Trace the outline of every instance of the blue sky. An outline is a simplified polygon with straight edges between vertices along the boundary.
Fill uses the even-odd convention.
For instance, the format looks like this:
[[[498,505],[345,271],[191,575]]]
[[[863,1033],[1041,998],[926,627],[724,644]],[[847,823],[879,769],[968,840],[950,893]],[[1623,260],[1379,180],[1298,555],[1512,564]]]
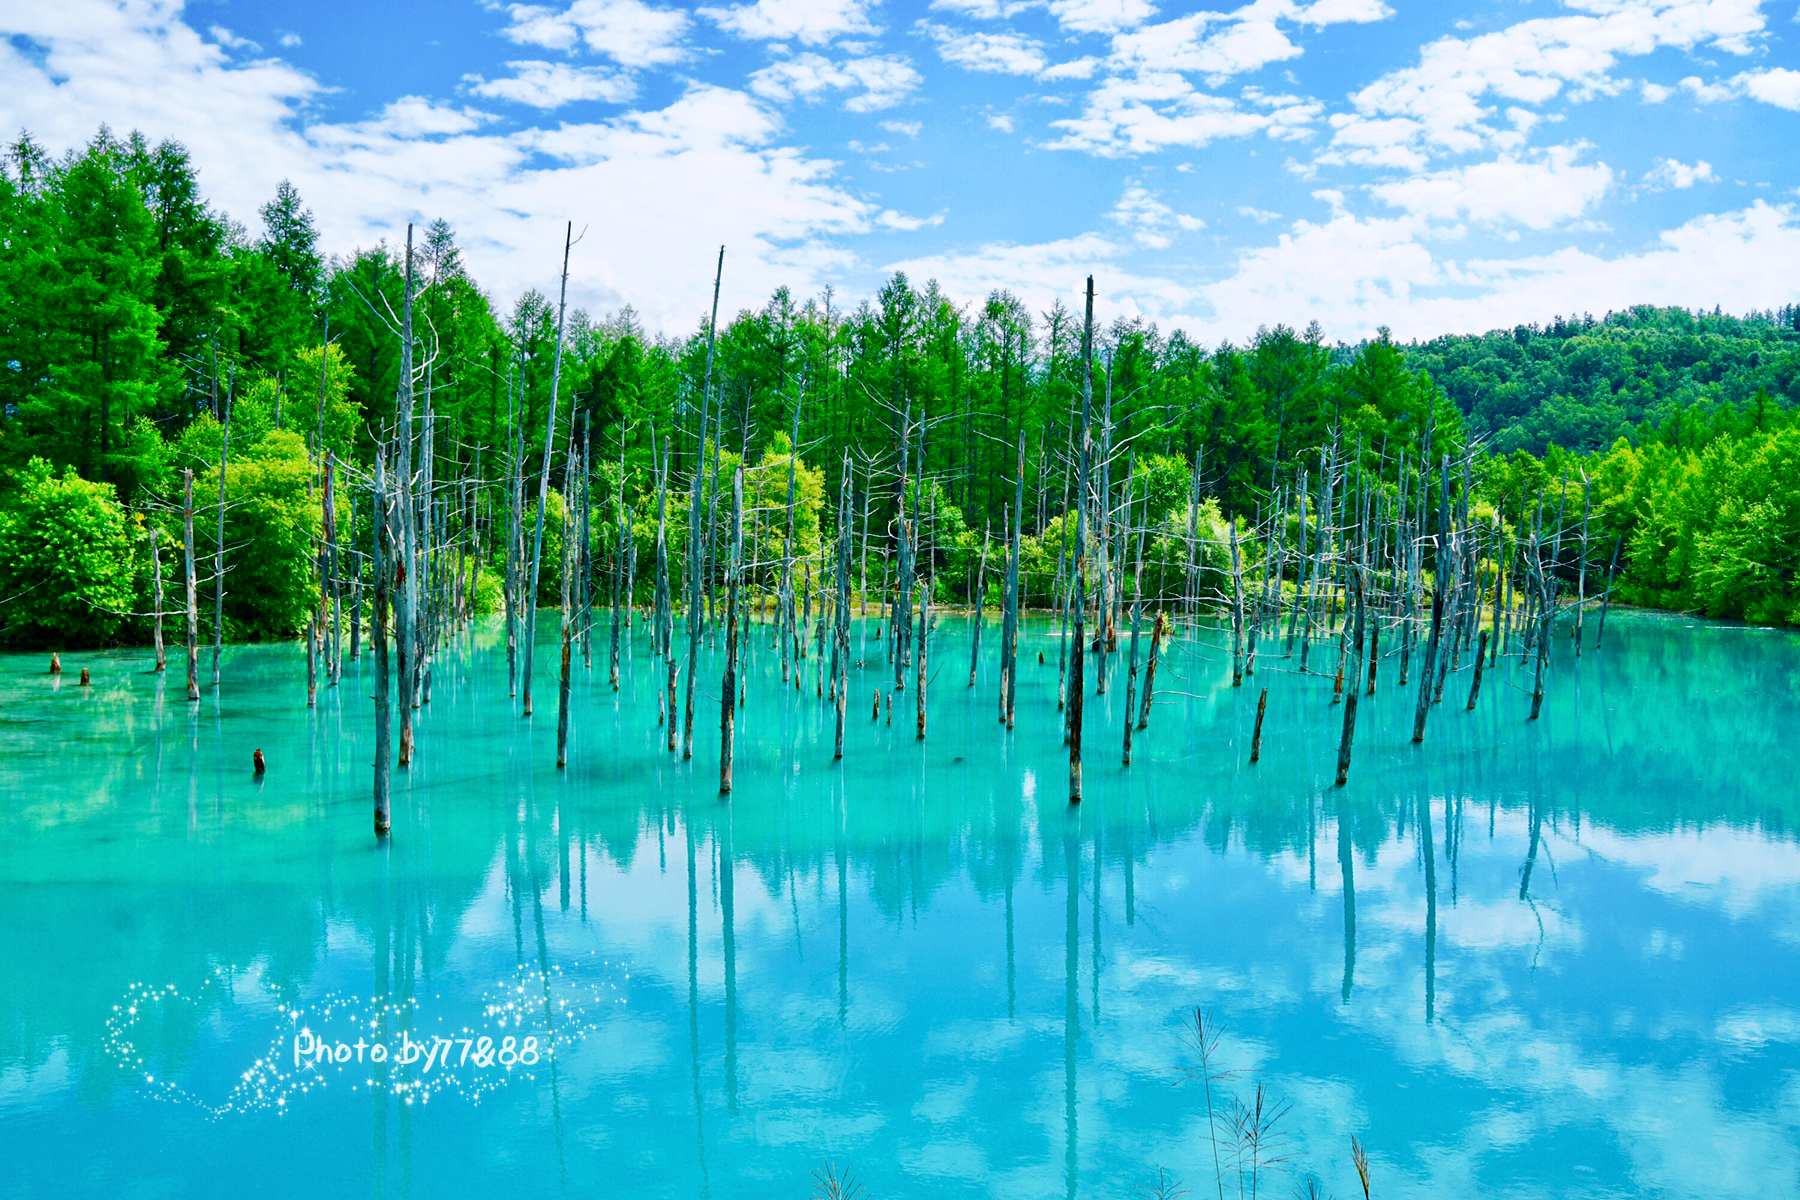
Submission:
[[[1356,339],[1385,324],[1404,337],[1483,329],[1642,302],[1747,310],[1800,300],[1800,23],[1795,0],[1262,0],[1236,9],[1148,0],[759,0],[683,6],[640,0],[416,4],[222,0],[0,0],[0,124],[65,150],[105,123],[187,143],[211,198],[247,225],[282,177],[298,185],[333,253],[401,236],[407,220],[449,219],[478,278],[504,306],[524,287],[553,288],[564,219],[587,231],[572,263],[571,298],[597,314],[630,302],[653,329],[687,331],[705,308],[716,246],[727,245],[725,305],[758,305],[777,284],[856,303],[897,267],[970,303],[1008,287],[1041,310],[1095,273],[1103,312],[1144,316],[1204,337],[1243,339],[1261,324],[1320,322],[1329,338]]]

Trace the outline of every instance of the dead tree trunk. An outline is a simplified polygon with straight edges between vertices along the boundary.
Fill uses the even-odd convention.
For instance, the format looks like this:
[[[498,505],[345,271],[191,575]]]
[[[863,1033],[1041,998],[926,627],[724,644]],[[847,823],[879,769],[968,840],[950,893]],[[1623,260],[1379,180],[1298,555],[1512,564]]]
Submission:
[[[971,656],[968,686],[972,688],[976,685],[979,660],[985,593],[985,575],[987,564],[989,544],[989,531],[985,527],[977,576],[971,598],[972,626]]]
[[[1539,719],[1544,695],[1544,679],[1548,664],[1551,634],[1556,610],[1557,581],[1553,573],[1539,570],[1539,589],[1541,594],[1537,654],[1530,720]]]
[[[1431,627],[1422,665],[1412,741],[1416,744],[1423,740],[1431,699],[1431,692],[1444,620],[1444,577],[1447,557],[1448,489],[1448,454],[1442,458],[1443,481],[1440,501],[1439,530],[1434,561],[1435,576],[1433,589]]]
[[[557,403],[565,336],[566,298],[570,250],[572,246],[572,221],[566,225],[564,259],[561,281],[549,408],[540,478],[540,485],[528,584],[523,614],[524,630],[522,697],[523,716],[531,717],[533,709],[532,683],[537,601],[540,578],[544,528],[557,417]],[[565,542],[569,522],[565,515]]]
[[[1132,759],[1132,736],[1134,728],[1139,664],[1139,642],[1142,608],[1144,535],[1141,528],[1138,532],[1138,547],[1129,617],[1130,625],[1127,670],[1127,687],[1122,736],[1122,765],[1130,766]],[[1125,509],[1129,520],[1129,503]]]
[[[1268,693],[1268,687],[1261,688],[1253,730],[1253,736],[1249,762],[1253,764],[1259,761],[1262,741],[1262,736]]]
[[[1022,521],[1025,461],[1025,437],[1021,431],[1016,468],[1015,499],[1011,514],[1009,563],[1007,568],[1006,609],[1003,619],[1003,672],[1001,702],[1001,716],[1009,730],[1014,728],[1018,651],[1020,633]]]
[[[150,556],[153,570],[153,587],[155,616],[153,638],[155,661],[154,672],[166,671],[166,653],[164,639],[164,593],[158,539],[159,531],[156,525],[152,524],[149,531]]]
[[[1602,602],[1596,640],[1596,649],[1600,648],[1603,641],[1606,618],[1612,596],[1621,539],[1616,537],[1607,579],[1606,591]]]
[[[696,445],[696,461],[690,500],[689,543],[686,568],[688,591],[686,618],[688,636],[687,679],[685,692],[682,749],[683,759],[692,758],[696,683],[701,632],[700,617],[702,602],[702,519],[705,466],[705,451],[716,341],[717,312],[725,248],[722,244],[718,258],[712,312],[708,327],[707,361],[702,393],[701,422]],[[671,656],[670,686],[673,690],[675,673]]]
[[[1359,562],[1349,564],[1348,577],[1353,594],[1354,614],[1354,638],[1351,656],[1350,677],[1354,680],[1359,676],[1364,644],[1366,607],[1362,566]],[[1352,685],[1344,701],[1344,717],[1337,762],[1336,786],[1344,787],[1351,763],[1356,717],[1360,693],[1360,689]]]
[[[566,766],[570,717],[571,667],[577,620],[574,608],[573,579],[581,557],[581,549],[569,526],[578,524],[566,501],[573,495],[577,457],[572,434],[565,449],[565,472],[564,483],[565,509],[564,532],[561,560],[561,644],[558,709],[556,766],[560,768]]]
[[[192,469],[183,471],[184,489],[184,536],[186,619],[187,694],[190,701],[199,700],[198,673],[198,629],[193,487],[194,477]]]
[[[1068,738],[1069,750],[1069,799],[1072,804],[1080,803],[1083,796],[1082,761],[1083,674],[1085,643],[1087,510],[1089,501],[1089,483],[1093,370],[1093,318],[1094,296],[1093,278],[1088,276],[1086,292],[1086,311],[1082,345],[1083,363],[1082,413],[1079,452],[1079,485],[1077,491],[1077,523],[1074,552],[1074,593],[1072,597],[1073,639],[1070,648],[1070,677]]]
[[[393,556],[393,543],[384,466],[386,447],[376,447],[372,514],[375,531],[374,590],[371,638],[375,661],[375,711],[376,737],[373,786],[374,831],[378,839],[387,838],[390,826],[391,740],[391,713],[388,654],[389,564]]]
[[[215,545],[214,566],[215,618],[213,634],[212,672],[214,687],[221,685],[221,660],[223,617],[224,575],[224,522],[226,503],[226,479],[228,450],[235,375],[235,362],[229,371],[222,426],[219,491]]]
[[[850,604],[850,559],[854,514],[853,475],[847,450],[843,462],[843,483],[840,499],[837,542],[838,590],[834,660],[835,684],[835,724],[834,761],[843,757],[848,691]]]
[[[1485,655],[1491,634],[1488,630],[1482,630],[1480,635],[1477,654],[1471,687],[1466,707],[1467,712],[1475,709],[1480,691],[1486,659]]]
[[[1233,597],[1231,614],[1232,630],[1232,686],[1240,686],[1243,678],[1244,628],[1243,593],[1240,548],[1235,519],[1230,524],[1229,534],[1233,579]]]
[[[1159,660],[1160,649],[1166,625],[1164,612],[1158,611],[1153,628],[1145,676],[1143,696],[1136,727],[1140,730],[1147,728],[1148,717],[1153,701],[1155,676]]]
[[[726,625],[726,660],[721,690],[721,733],[720,794],[730,794],[733,784],[733,760],[736,706],[738,690],[739,592],[742,561],[743,469],[741,462],[734,475],[733,536],[728,574]]]
[[[1590,551],[1590,539],[1591,491],[1587,474],[1584,468],[1581,473],[1584,492],[1584,498],[1581,537],[1581,555],[1578,570],[1578,585],[1573,636],[1576,657],[1581,657],[1584,625],[1586,594],[1586,581]]]

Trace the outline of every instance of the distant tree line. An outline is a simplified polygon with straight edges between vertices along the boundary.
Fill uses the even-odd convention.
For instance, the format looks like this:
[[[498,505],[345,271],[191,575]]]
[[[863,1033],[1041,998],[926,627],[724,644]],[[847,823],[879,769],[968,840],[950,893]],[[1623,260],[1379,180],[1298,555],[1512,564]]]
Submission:
[[[303,198],[283,182],[251,231],[208,205],[184,148],[102,130],[88,145],[57,159],[23,135],[0,161],[0,642],[38,646],[142,639],[181,540],[185,482],[219,519],[199,522],[195,555],[221,565],[225,638],[291,637],[315,604],[326,463],[362,470],[394,426],[403,360],[399,332],[407,263],[403,238],[327,261]],[[1521,527],[1541,503],[1595,514],[1585,552],[1604,557],[1619,544],[1620,598],[1768,622],[1800,622],[1800,483],[1793,412],[1800,395],[1800,308],[1740,317],[1645,309],[1406,345],[1384,334],[1356,345],[1327,344],[1319,327],[1260,329],[1246,344],[1209,347],[1141,320],[1117,320],[1098,337],[1095,404],[1106,409],[1108,502],[1148,528],[1242,523],[1251,554],[1257,517],[1281,510],[1328,458],[1415,495],[1433,458],[1469,459],[1480,502],[1506,527]],[[981,545],[1000,535],[1021,490],[1025,594],[1047,603],[1068,532],[1070,447],[1080,392],[1080,318],[1060,302],[1037,314],[1004,290],[970,303],[897,275],[850,307],[831,292],[800,300],[785,289],[719,323],[706,444],[696,442],[709,346],[706,320],[681,337],[648,333],[630,308],[599,318],[575,310],[564,321],[556,437],[546,438],[558,336],[557,304],[536,290],[501,305],[469,276],[449,224],[419,229],[413,245],[413,393],[433,423],[431,479],[458,482],[452,502],[478,528],[498,529],[508,487],[549,470],[546,570],[561,560],[563,454],[580,439],[589,452],[596,557],[654,553],[657,468],[669,464],[669,534],[679,546],[694,477],[745,463],[754,503],[785,504],[788,461],[797,455],[797,554],[816,555],[841,512],[879,533],[895,515],[904,429],[910,477],[929,482],[931,577],[952,603],[970,599]],[[369,528],[352,491],[339,486],[335,527],[352,553]],[[750,562],[773,562],[756,541],[786,536],[773,516],[749,530]],[[477,602],[494,604],[497,568],[478,567]],[[490,567],[505,553],[494,535],[475,546]]]

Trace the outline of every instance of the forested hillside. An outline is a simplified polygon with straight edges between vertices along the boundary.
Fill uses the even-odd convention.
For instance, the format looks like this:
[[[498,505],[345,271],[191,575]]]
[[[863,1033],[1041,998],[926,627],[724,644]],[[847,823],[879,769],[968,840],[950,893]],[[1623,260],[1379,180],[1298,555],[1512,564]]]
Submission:
[[[1501,453],[1524,448],[1540,455],[1551,444],[1578,450],[1603,450],[1620,436],[1639,437],[1641,424],[1673,421],[1701,426],[1733,421],[1738,413],[1758,405],[1792,408],[1800,399],[1800,305],[1743,317],[1643,306],[1597,319],[1589,315],[1476,335],[1444,336],[1408,348],[1408,364],[1428,370],[1465,415],[1470,432]]]
[[[224,532],[201,520],[198,555],[220,554],[230,580],[221,603],[227,637],[289,637],[314,605],[326,461],[355,471],[393,430],[403,380],[400,326],[410,262],[414,327],[412,392],[434,479],[460,481],[441,500],[469,520],[471,551],[493,564],[503,553],[498,513],[513,489],[532,500],[548,467],[550,544],[561,538],[564,450],[589,445],[595,492],[628,509],[638,556],[653,552],[656,468],[668,457],[670,489],[684,493],[694,480],[702,404],[718,418],[707,429],[708,470],[745,463],[770,508],[784,503],[788,462],[797,444],[801,550],[816,554],[849,480],[853,517],[879,532],[892,517],[902,470],[930,484],[937,586],[966,601],[978,546],[1007,520],[1023,444],[1027,593],[1046,599],[1068,531],[1071,428],[1081,380],[1081,314],[1061,305],[1033,313],[1009,293],[960,298],[897,274],[869,298],[775,296],[720,320],[707,398],[708,321],[680,334],[643,330],[631,311],[564,314],[553,460],[543,461],[559,337],[555,262],[544,263],[545,292],[493,298],[467,273],[448,222],[326,262],[304,201],[285,183],[248,228],[209,207],[183,148],[102,132],[79,152],[55,160],[25,137],[6,151],[0,189],[0,639],[21,646],[143,638],[158,582],[172,588],[185,474]],[[1104,503],[1147,528],[1240,520],[1252,554],[1260,522],[1318,487],[1321,468],[1418,490],[1421,457],[1468,461],[1484,517],[1517,528],[1546,500],[1566,522],[1591,509],[1586,552],[1600,571],[1617,539],[1626,598],[1766,621],[1800,620],[1800,485],[1792,411],[1800,397],[1800,309],[1738,318],[1656,308],[1404,346],[1384,336],[1358,345],[1328,344],[1317,327],[1261,329],[1244,345],[1203,346],[1140,321],[1118,321],[1096,335],[1096,406],[1104,418]],[[339,497],[342,537],[360,537],[355,501]],[[601,512],[589,536],[606,548],[619,524]],[[499,586],[480,574],[487,603]]]

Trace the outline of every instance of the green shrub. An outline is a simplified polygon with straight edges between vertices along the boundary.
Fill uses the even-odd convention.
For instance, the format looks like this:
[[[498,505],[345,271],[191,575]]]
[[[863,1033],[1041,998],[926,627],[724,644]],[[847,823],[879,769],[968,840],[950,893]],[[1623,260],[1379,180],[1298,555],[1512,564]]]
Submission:
[[[26,467],[12,474],[11,485],[0,499],[0,640],[19,646],[90,646],[105,643],[115,634],[133,606],[133,533],[131,523],[110,485],[82,480],[71,467],[56,477],[47,461],[34,457]]]

